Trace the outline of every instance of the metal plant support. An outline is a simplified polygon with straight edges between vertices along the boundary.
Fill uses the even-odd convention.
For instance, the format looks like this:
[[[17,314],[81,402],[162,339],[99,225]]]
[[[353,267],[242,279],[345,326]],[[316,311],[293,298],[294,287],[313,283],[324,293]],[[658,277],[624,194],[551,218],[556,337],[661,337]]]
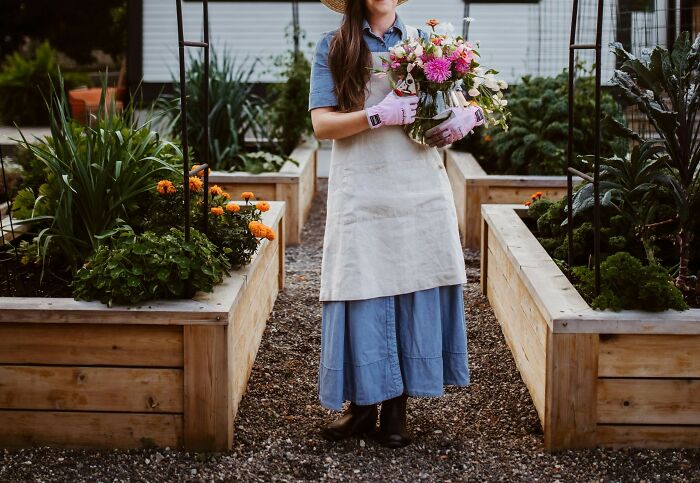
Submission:
[[[578,176],[591,183],[594,190],[594,257],[593,261],[595,269],[595,291],[596,295],[600,293],[600,231],[601,227],[600,214],[600,185],[599,181],[600,161],[601,126],[601,91],[602,57],[603,0],[598,0],[597,7],[596,30],[595,44],[576,44],[577,21],[579,12],[579,0],[573,0],[569,50],[569,67],[568,112],[567,184],[567,194],[568,198],[567,215],[568,249],[568,257],[569,271],[573,265],[573,175]],[[574,124],[575,54],[577,50],[595,50],[595,87],[594,162],[593,177],[574,168],[574,154],[573,150]]]
[[[203,220],[202,231],[206,233],[208,224],[209,160],[209,123],[208,119],[209,109],[209,58],[210,48],[209,29],[208,0],[203,0],[203,41],[188,41],[184,39],[184,34],[182,8],[182,0],[176,0],[178,30],[180,86],[181,98],[181,120],[183,163],[184,221],[184,234],[186,242],[190,240],[190,201],[189,178],[203,172]],[[187,132],[187,100],[185,52],[185,47],[193,47],[202,48],[204,52],[204,94],[203,99],[204,107],[203,112],[205,116],[204,129],[204,145],[202,151],[203,156],[202,163],[196,168],[190,171]]]

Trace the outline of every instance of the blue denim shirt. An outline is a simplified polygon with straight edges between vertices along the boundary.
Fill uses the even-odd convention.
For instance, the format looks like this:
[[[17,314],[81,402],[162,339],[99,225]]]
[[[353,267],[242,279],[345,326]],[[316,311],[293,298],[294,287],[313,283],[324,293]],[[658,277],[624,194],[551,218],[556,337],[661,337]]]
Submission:
[[[335,93],[335,83],[328,65],[328,54],[331,41],[338,29],[324,33],[322,38],[317,42],[311,72],[309,102],[309,110],[320,107],[337,107],[337,99]],[[372,32],[366,19],[363,24],[363,37],[371,52],[387,52],[389,48],[394,46],[403,38],[407,28],[397,14],[394,24],[381,37]],[[427,34],[419,29],[419,35],[426,36]]]

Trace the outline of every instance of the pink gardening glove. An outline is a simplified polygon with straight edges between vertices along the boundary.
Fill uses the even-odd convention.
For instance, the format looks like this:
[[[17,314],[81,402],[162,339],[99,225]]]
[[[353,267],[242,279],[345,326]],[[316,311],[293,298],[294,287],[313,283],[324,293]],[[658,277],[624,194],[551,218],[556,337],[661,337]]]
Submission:
[[[454,107],[449,109],[453,114],[445,121],[426,132],[426,139],[429,145],[440,148],[455,142],[466,136],[474,127],[483,125],[485,121],[483,110],[477,106],[471,105],[465,108],[463,107]]]
[[[399,98],[393,90],[378,104],[366,109],[366,113],[369,125],[373,129],[385,126],[410,124],[415,120],[418,103],[418,96],[414,95],[404,95]]]

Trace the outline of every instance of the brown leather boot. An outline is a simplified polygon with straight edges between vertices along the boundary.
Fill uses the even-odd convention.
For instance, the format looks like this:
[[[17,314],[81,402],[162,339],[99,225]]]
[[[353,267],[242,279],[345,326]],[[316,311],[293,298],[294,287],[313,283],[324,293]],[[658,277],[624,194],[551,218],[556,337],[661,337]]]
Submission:
[[[380,428],[377,440],[384,446],[391,448],[399,448],[410,444],[411,439],[407,429],[406,416],[406,409],[408,396],[405,394],[381,403]]]
[[[377,404],[364,406],[351,403],[342,416],[322,429],[322,436],[329,441],[338,441],[352,436],[371,433],[375,431],[378,415]]]

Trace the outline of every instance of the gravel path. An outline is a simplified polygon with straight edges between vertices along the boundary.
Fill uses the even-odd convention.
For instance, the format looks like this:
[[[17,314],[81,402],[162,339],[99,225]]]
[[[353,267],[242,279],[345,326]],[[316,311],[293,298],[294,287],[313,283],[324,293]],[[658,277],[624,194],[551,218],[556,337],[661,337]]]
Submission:
[[[326,186],[322,183],[315,210],[306,226],[301,246],[287,248],[287,288],[277,299],[237,418],[234,449],[229,453],[205,455],[173,451],[169,449],[107,452],[73,451],[45,448],[4,453],[0,461],[0,481],[52,480],[81,481],[245,480],[250,481],[346,480],[391,481],[700,481],[700,451],[596,450],[549,454],[543,451],[543,438],[538,418],[487,301],[479,294],[478,253],[464,252],[470,283],[465,285],[472,384],[469,388],[448,389],[445,398],[409,400],[410,423],[416,442],[410,447],[392,451],[367,440],[354,439],[335,444],[324,441],[317,431],[337,415],[320,407],[315,393],[320,342],[320,304],[318,297]]]

